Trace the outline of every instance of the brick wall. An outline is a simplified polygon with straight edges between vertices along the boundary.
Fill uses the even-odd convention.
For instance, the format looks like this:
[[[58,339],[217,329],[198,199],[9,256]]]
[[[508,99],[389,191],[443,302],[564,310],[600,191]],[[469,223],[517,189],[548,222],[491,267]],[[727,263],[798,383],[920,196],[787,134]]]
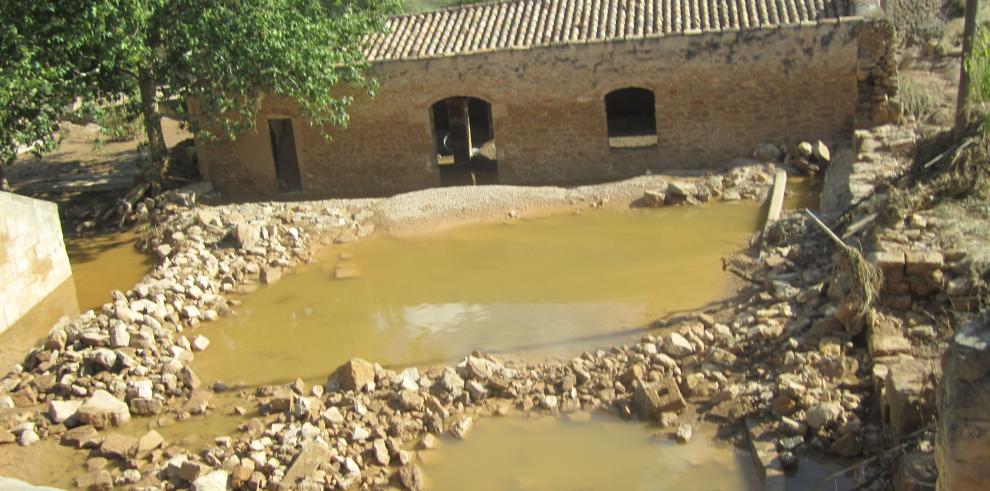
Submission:
[[[70,278],[71,271],[63,240],[56,204],[0,191],[0,332],[4,331],[56,288]]]
[[[266,119],[292,116],[305,196],[381,195],[439,185],[429,110],[433,103],[451,96],[474,96],[488,101],[492,108],[500,181],[506,184],[570,183],[624,178],[650,171],[713,168],[750,153],[759,142],[794,143],[803,139],[821,139],[829,143],[850,139],[856,113],[858,37],[862,22],[847,20],[802,26],[554,47],[376,64],[373,71],[381,86],[377,98],[358,97],[351,109],[350,127],[333,129],[329,144],[287,102],[268,98],[254,130],[232,142],[198,142],[198,156],[204,174],[228,195],[274,195],[276,188]],[[608,149],[604,94],[631,85],[655,91],[658,146],[649,149],[618,151]]]

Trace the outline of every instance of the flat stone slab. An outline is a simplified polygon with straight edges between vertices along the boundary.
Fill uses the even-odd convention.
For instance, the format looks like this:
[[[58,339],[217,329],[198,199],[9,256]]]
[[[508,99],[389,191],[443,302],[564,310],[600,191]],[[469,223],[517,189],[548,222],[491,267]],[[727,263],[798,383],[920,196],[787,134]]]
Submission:
[[[331,460],[331,452],[329,448],[323,445],[313,442],[307,442],[300,453],[289,468],[279,485],[279,489],[294,489],[298,480],[302,479],[317,469],[320,464]]]

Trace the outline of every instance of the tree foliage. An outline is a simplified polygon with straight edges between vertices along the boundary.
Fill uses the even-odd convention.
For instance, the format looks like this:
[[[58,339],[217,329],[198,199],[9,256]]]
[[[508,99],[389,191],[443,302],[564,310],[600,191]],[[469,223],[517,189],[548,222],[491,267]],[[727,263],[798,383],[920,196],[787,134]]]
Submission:
[[[350,99],[338,89],[344,82],[372,90],[373,82],[367,78],[360,44],[367,34],[382,28],[386,16],[399,8],[396,0],[6,0],[0,5],[0,125],[0,162],[9,161],[17,146],[40,140],[39,152],[53,147],[52,135],[65,106],[78,97],[91,101],[116,102],[128,98],[139,98],[153,158],[161,158],[164,148],[156,103],[163,99],[196,100],[198,110],[189,116],[189,125],[199,136],[216,135],[232,137],[252,126],[264,93],[291,98],[315,125],[345,125]]]

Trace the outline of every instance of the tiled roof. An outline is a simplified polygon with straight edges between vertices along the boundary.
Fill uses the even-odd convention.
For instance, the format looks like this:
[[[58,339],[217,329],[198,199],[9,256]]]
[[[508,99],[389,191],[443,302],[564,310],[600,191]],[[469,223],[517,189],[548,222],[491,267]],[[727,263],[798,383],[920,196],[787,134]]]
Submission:
[[[641,38],[677,34],[758,28],[762,27],[790,25],[850,15],[850,0],[509,0],[496,3],[470,5],[426,13],[393,17],[388,20],[386,32],[371,35],[365,53],[369,60],[377,61],[436,57],[506,49],[521,49],[552,45]]]

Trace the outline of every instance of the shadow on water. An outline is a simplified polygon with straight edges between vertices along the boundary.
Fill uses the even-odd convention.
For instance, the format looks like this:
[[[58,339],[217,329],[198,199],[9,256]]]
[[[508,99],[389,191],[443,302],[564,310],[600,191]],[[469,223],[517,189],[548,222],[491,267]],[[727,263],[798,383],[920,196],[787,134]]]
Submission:
[[[110,292],[114,290],[126,291],[131,288],[153,268],[151,259],[136,249],[134,245],[139,233],[133,231],[129,231],[103,236],[81,238],[68,240],[66,244],[77,292],[80,311],[95,309],[111,300]]]

